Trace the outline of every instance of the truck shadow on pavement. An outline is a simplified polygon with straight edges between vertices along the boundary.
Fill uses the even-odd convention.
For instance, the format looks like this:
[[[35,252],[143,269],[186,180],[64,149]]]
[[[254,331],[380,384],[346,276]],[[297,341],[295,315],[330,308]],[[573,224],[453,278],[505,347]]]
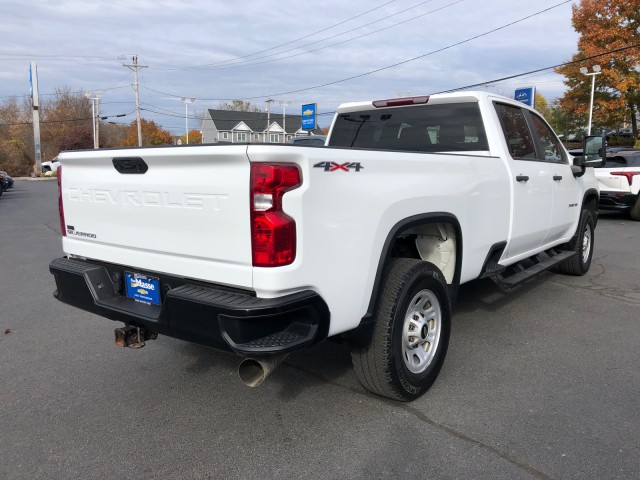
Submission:
[[[330,383],[336,385],[361,388],[352,369],[350,354],[348,345],[334,341],[329,340],[304,350],[291,353],[275,371],[265,380],[263,385],[256,388],[264,388],[266,384],[278,385],[278,396],[285,401],[293,400],[302,392],[317,385]],[[181,353],[189,357],[190,361],[184,370],[189,374],[205,375],[214,370],[227,372],[234,382],[242,386],[237,370],[243,358],[233,354],[196,344],[181,342],[179,349]]]
[[[515,288],[509,291],[501,290],[491,279],[485,279],[475,280],[464,284],[459,287],[458,297],[453,307],[454,322],[457,314],[474,312],[478,310],[490,312],[494,312],[513,302],[517,302],[520,297],[528,293],[538,285],[541,285],[550,280],[554,274],[548,272],[542,274]]]
[[[265,380],[263,385],[256,388],[263,388],[267,385],[278,385],[278,397],[285,401],[293,400],[306,390],[322,385],[331,385],[360,394],[369,395],[360,385],[352,368],[349,346],[339,341],[328,340],[307,349],[290,354],[278,368]],[[455,326],[457,316],[479,311],[494,312],[513,302],[518,302],[519,297],[550,280],[554,274],[546,273],[509,292],[499,289],[495,283],[486,279],[469,282],[460,287],[458,298],[453,310],[453,321]],[[229,382],[235,382],[243,388],[251,388],[242,386],[238,373],[238,368],[242,358],[230,353],[191,343],[180,342],[178,347],[181,353],[188,357],[184,370],[188,374],[207,375],[214,371],[223,372],[229,376]]]

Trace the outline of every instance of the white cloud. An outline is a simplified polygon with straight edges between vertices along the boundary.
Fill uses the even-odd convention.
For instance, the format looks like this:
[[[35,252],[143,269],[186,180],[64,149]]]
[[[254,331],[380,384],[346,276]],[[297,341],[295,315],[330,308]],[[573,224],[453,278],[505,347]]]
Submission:
[[[309,88],[366,73],[444,48],[447,49],[389,69],[336,84],[280,96],[293,102],[287,111],[296,114],[301,103],[318,102],[320,111],[333,110],[340,102],[394,96],[398,92],[427,93],[456,88],[553,65],[569,59],[576,48],[577,36],[571,26],[571,4],[567,4],[522,22],[451,48],[445,48],[552,6],[560,0],[519,1],[503,0],[476,1],[434,0],[402,13],[422,1],[398,0],[335,28],[327,28],[386,2],[326,0],[313,6],[291,0],[275,3],[251,0],[239,4],[227,1],[119,0],[86,2],[77,0],[20,2],[5,0],[0,28],[0,97],[28,94],[29,60],[38,62],[41,94],[50,93],[62,85],[78,91],[104,91],[101,104],[103,115],[130,113],[134,107],[133,91],[126,86],[133,82],[133,74],[118,61],[119,55],[136,53],[147,68],[141,71],[141,98],[147,109],[157,106],[175,113],[176,117],[153,115],[147,110],[144,115],[179,133],[184,125],[179,117],[185,112],[180,103],[165,100],[165,93],[198,97],[195,108],[217,107],[220,99],[244,98],[263,108],[267,96]],[[563,88],[560,77],[550,74],[522,80],[526,84],[541,80],[540,90],[551,98],[561,95]],[[291,50],[279,56],[289,56],[350,39],[342,44],[275,62],[273,53]],[[392,25],[443,6],[442,10],[396,26]],[[326,28],[326,31],[275,49],[271,48]],[[515,88],[512,82],[494,88],[510,92]],[[228,67],[237,62],[256,65]],[[218,63],[206,68],[184,68]]]

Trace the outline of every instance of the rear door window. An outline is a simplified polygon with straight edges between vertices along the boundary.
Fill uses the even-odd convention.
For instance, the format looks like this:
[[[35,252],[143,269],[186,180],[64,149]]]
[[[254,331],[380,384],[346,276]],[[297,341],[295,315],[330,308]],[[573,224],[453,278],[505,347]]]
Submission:
[[[519,159],[536,160],[535,144],[530,130],[522,109],[511,105],[495,103],[495,107],[500,121],[509,152],[512,158]]]

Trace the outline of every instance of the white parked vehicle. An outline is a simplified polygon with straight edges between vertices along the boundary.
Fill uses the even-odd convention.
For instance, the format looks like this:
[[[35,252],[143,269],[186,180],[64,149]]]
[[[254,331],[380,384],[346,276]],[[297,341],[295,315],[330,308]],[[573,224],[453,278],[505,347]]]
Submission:
[[[59,155],[65,165],[59,172],[62,243],[65,256],[50,263],[57,285],[57,300],[126,324],[115,331],[118,345],[138,347],[159,333],[219,348],[247,357],[239,369],[245,384],[258,385],[287,353],[339,335],[351,345],[353,364],[363,386],[376,394],[403,401],[418,398],[435,380],[445,359],[451,327],[451,304],[461,284],[489,276],[506,290],[553,266],[566,274],[582,275],[591,267],[599,197],[592,166],[602,164],[602,137],[585,138],[586,159],[570,157],[547,123],[533,110],[513,100],[481,91],[344,104],[336,113],[325,148],[284,145],[215,145],[66,152]]]
[[[41,164],[42,168],[42,172],[46,174],[49,172],[57,172],[58,168],[59,168],[60,164],[58,157],[56,157],[50,161],[46,161]]]
[[[595,174],[599,183],[600,195],[599,208],[604,210],[628,212],[633,220],[640,221],[640,149],[628,148],[616,148],[609,151],[606,162],[602,167],[595,169]]]

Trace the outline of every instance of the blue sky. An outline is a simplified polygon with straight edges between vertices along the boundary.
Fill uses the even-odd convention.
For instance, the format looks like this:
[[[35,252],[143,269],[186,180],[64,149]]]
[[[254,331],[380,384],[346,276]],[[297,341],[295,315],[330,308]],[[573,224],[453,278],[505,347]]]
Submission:
[[[266,99],[273,98],[272,112],[282,113],[281,101],[290,102],[286,112],[299,114],[301,104],[317,102],[319,112],[331,113],[342,102],[426,94],[462,87],[554,65],[570,59],[576,48],[578,37],[571,25],[571,2],[537,13],[560,4],[562,0],[392,0],[325,0],[313,3],[287,0],[231,2],[219,0],[182,2],[175,0],[116,0],[87,2],[75,0],[0,1],[3,18],[0,27],[0,101],[9,96],[29,96],[29,62],[37,62],[40,92],[44,99],[59,86],[82,92],[101,92],[101,115],[128,115],[110,120],[127,123],[136,119],[132,71],[123,66],[135,54],[145,68],[140,71],[141,114],[176,134],[185,133],[185,108],[179,97],[196,97],[195,103],[189,106],[189,128],[199,128],[199,117],[206,108],[217,108],[223,102],[240,97],[264,109]],[[493,83],[483,88],[512,97],[515,88],[534,85],[549,101],[563,94],[563,78],[549,71],[505,82]],[[330,114],[319,118],[321,125],[329,124]]]

